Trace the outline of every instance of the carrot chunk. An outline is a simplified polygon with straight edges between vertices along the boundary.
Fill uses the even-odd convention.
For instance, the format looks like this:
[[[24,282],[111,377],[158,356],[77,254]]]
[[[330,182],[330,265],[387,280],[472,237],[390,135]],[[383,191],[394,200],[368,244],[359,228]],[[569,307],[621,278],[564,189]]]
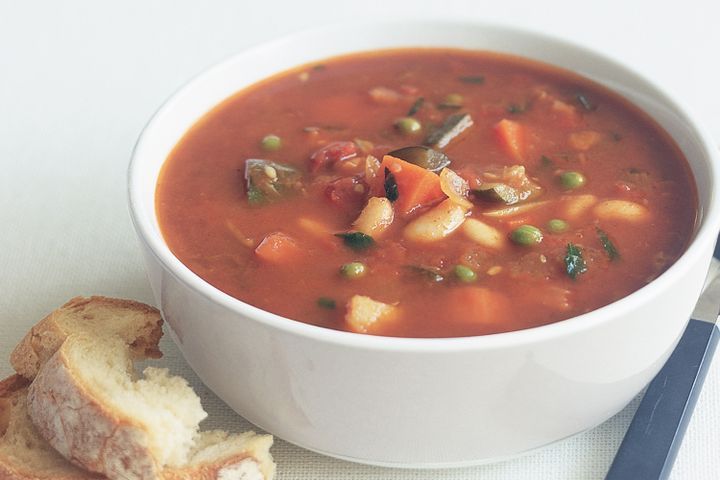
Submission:
[[[385,190],[382,186],[386,180],[385,169],[392,175],[397,186],[397,198],[394,203],[396,210],[403,214],[410,213],[419,207],[432,204],[446,197],[440,186],[440,176],[426,169],[398,158],[389,155],[385,155],[378,171],[378,181],[381,185],[380,190]]]
[[[503,119],[494,126],[495,133],[498,141],[505,153],[518,162],[522,162],[525,156],[526,145],[525,144],[525,129],[520,123],[507,119]]]
[[[290,263],[302,257],[302,251],[293,238],[281,232],[275,232],[266,236],[255,249],[255,254],[263,261],[274,264],[279,265]]]
[[[462,287],[449,290],[446,300],[447,304],[447,316],[449,320],[460,323],[493,324],[499,324],[507,322],[511,318],[512,307],[509,299],[505,294],[483,287]]]

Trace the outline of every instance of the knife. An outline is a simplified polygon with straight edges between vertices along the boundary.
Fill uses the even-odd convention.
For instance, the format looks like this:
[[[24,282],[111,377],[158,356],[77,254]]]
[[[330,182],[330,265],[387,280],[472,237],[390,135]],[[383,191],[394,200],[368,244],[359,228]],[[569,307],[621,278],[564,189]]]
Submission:
[[[607,474],[605,480],[651,480],[668,478],[691,416],[720,336],[717,323],[720,308],[720,241],[716,246],[705,287],[694,310],[684,333],[674,351],[661,370],[649,385]]]

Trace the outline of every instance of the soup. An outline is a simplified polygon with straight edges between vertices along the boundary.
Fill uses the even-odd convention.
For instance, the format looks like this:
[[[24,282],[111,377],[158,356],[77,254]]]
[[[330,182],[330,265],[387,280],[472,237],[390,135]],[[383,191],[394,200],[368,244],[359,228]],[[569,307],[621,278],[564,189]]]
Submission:
[[[215,287],[240,300],[291,319],[330,328],[385,336],[442,337],[481,335],[535,327],[582,314],[622,298],[656,278],[678,258],[688,244],[696,221],[697,195],[687,162],[669,136],[641,111],[611,91],[575,74],[525,59],[484,52],[438,49],[406,49],[347,55],[285,72],[241,91],[212,110],[187,132],[165,163],[157,184],[156,207],[161,230],[171,250],[187,267]]]

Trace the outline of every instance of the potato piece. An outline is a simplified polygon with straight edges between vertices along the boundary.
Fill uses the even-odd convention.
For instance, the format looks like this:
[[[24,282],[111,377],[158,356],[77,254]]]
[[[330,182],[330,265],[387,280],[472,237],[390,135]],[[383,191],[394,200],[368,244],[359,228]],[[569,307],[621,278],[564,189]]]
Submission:
[[[367,235],[377,238],[392,224],[394,217],[394,211],[390,200],[384,197],[372,197],[352,225],[355,231],[359,231]]]
[[[576,150],[581,151],[587,151],[597,144],[602,140],[602,134],[597,131],[581,131],[570,134],[568,140],[571,147]]]
[[[393,319],[397,313],[397,307],[382,302],[376,301],[369,297],[360,295],[355,295],[348,301],[345,319],[346,323],[350,330],[359,333],[366,333],[371,329],[377,326],[379,322],[384,322]]]
[[[447,199],[411,222],[405,227],[404,234],[406,239],[413,241],[428,243],[437,241],[447,237],[464,223],[467,209],[455,203],[451,199]]]
[[[623,200],[606,200],[596,205],[592,212],[601,220],[617,220],[633,222],[640,222],[648,220],[650,216],[649,210],[644,206],[634,202]]]
[[[566,219],[573,220],[580,217],[594,205],[599,201],[595,195],[587,194],[582,195],[569,195],[562,198],[564,205],[564,214]]]
[[[297,225],[303,230],[314,237],[317,242],[323,245],[324,248],[332,250],[336,250],[338,247],[337,239],[334,235],[334,231],[324,223],[314,218],[306,217],[301,217],[297,219]]]
[[[480,245],[486,247],[494,249],[502,249],[506,243],[506,237],[497,229],[479,220],[472,218],[465,220],[462,229],[466,236]]]

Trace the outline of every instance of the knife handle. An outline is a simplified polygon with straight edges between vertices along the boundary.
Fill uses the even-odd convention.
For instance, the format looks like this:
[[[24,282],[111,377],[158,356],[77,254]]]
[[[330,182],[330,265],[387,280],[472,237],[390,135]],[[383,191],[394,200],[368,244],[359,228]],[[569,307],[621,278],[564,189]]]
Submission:
[[[703,383],[720,335],[716,324],[699,320],[691,319],[675,350],[662,369],[649,385],[605,479],[610,480],[645,480],[666,479],[669,475]]]

